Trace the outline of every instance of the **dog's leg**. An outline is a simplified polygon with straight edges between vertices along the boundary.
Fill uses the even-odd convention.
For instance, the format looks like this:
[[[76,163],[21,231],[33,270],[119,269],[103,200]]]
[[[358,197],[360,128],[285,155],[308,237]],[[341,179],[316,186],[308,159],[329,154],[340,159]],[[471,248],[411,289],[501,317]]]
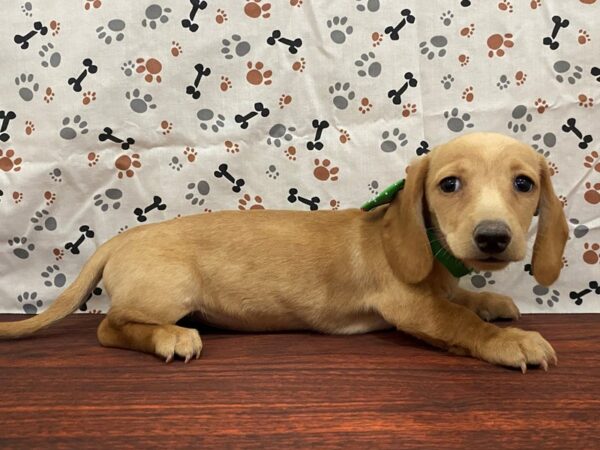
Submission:
[[[516,320],[520,318],[520,311],[510,297],[492,292],[472,292],[461,288],[457,288],[454,294],[450,299],[453,303],[464,306],[474,312],[484,320],[489,321],[500,319],[509,319]]]
[[[426,291],[414,292],[412,298],[400,301],[395,298],[384,298],[375,306],[384,319],[403,331],[425,340],[434,345],[462,355],[467,354],[495,364],[519,368],[525,373],[527,364],[539,365],[546,370],[550,361],[557,361],[555,352],[549,343],[537,332],[524,331],[516,328],[501,328],[483,321],[472,311],[462,306],[434,296]]]

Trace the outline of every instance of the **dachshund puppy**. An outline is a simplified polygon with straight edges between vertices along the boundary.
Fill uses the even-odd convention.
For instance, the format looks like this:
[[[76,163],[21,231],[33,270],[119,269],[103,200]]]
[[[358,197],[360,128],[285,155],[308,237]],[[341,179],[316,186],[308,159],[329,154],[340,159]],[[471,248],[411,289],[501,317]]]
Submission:
[[[409,168],[404,187],[391,201],[367,212],[357,209],[309,212],[270,210],[227,211],[191,216],[137,227],[118,235],[99,247],[76,279],[45,312],[27,320],[0,324],[0,337],[13,338],[28,335],[74,312],[102,278],[113,305],[97,330],[100,344],[152,353],[169,361],[178,356],[188,361],[201,354],[202,344],[198,331],[176,325],[177,320],[192,314],[206,324],[236,330],[257,331],[310,329],[325,333],[354,334],[394,327],[454,353],[469,355],[496,364],[525,369],[530,364],[547,369],[549,361],[556,363],[556,353],[540,333],[499,327],[487,322],[499,318],[517,319],[520,313],[510,297],[493,293],[475,293],[462,289],[437,253],[441,252],[465,266],[477,270],[498,270],[527,256],[526,234],[537,209],[539,218],[532,259],[533,275],[541,285],[550,285],[558,278],[568,230],[562,206],[552,188],[549,170],[543,157],[525,144],[495,133],[472,133],[453,140],[417,159]]]

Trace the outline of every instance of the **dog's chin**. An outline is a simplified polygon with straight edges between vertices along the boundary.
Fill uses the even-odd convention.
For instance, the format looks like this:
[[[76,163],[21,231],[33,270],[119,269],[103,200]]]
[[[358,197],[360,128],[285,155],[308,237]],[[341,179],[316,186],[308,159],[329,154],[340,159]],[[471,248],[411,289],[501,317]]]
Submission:
[[[503,258],[485,257],[487,258],[466,258],[462,260],[465,265],[475,270],[480,271],[496,271],[504,269],[512,260],[501,259]]]

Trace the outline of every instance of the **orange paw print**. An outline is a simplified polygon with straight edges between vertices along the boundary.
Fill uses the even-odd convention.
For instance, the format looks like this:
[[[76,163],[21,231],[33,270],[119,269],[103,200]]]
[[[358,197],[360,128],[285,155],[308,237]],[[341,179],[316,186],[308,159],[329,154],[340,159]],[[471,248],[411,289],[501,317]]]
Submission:
[[[249,70],[246,75],[246,78],[249,83],[253,85],[258,85],[262,84],[269,85],[273,82],[270,79],[272,75],[272,70],[264,70],[263,72],[264,64],[259,61],[254,64],[250,61],[246,64]]]
[[[13,149],[9,149],[4,153],[0,148],[0,170],[7,172],[11,171],[17,172],[21,170],[22,158],[18,157],[15,158],[15,153]]]
[[[300,60],[295,61],[292,65],[292,69],[295,71],[300,72],[304,72],[306,65],[305,58],[301,57]]]
[[[537,111],[539,114],[543,114],[546,110],[548,107],[548,105],[546,101],[540,98],[539,98],[535,101],[534,106],[536,107]]]
[[[14,191],[12,195],[13,200],[15,204],[20,204],[23,199],[23,193],[15,191]]]
[[[526,82],[527,78],[527,74],[526,74],[522,71],[518,71],[515,73],[515,77],[516,85],[519,86],[523,85]]]
[[[64,250],[58,248],[54,248],[52,251],[52,252],[55,257],[56,261],[59,261],[63,259],[64,255]]]
[[[588,190],[584,194],[584,199],[589,203],[594,205],[600,203],[600,183],[596,183],[592,185],[592,182],[586,182],[584,187]]]
[[[584,45],[592,40],[589,34],[586,30],[580,29],[579,32],[577,40],[580,45]]]
[[[87,156],[88,164],[89,167],[92,167],[96,165],[100,158],[100,157],[101,156],[94,152],[89,152]]]
[[[25,122],[25,131],[26,135],[31,135],[35,130],[35,125],[29,120]]]
[[[190,147],[186,147],[183,153],[186,157],[189,162],[192,163],[196,160],[197,157],[197,153],[195,149]]]
[[[402,116],[404,117],[408,117],[412,114],[416,113],[417,109],[416,105],[408,103],[409,104],[402,105]]]
[[[280,109],[282,109],[286,106],[290,104],[292,102],[292,98],[291,96],[286,94],[282,94],[279,99],[278,104]]]
[[[52,100],[53,101],[55,95],[51,87],[47,87],[45,91],[44,101],[49,104]]]
[[[290,5],[296,7],[301,7],[303,3],[303,0],[290,0]]]
[[[597,264],[600,260],[600,244],[596,243],[590,244],[585,242],[584,247],[584,252],[582,256],[584,262],[592,265]]]
[[[228,77],[226,76],[221,76],[221,80],[220,87],[221,91],[225,92],[232,88],[232,83]]]
[[[120,180],[125,176],[130,178],[134,176],[136,169],[141,168],[142,164],[141,163],[139,154],[134,154],[130,156],[126,155],[122,155],[118,157],[115,161],[115,166],[117,170],[117,175]]]
[[[554,175],[559,173],[559,171],[557,165],[553,162],[548,162],[548,165],[550,176],[554,176]]]
[[[49,206],[54,203],[54,202],[56,199],[56,194],[49,191],[45,191],[43,195],[45,201],[47,206]]]
[[[468,102],[472,102],[474,99],[474,93],[473,88],[474,87],[470,86],[463,91],[462,95],[462,99]]]
[[[226,151],[229,153],[236,154],[234,153],[239,153],[239,145],[236,143],[231,142],[233,141],[227,140],[224,143]]]
[[[532,10],[536,10],[539,7],[541,7],[541,0],[531,0],[530,2],[530,6]]]
[[[498,3],[498,9],[502,11],[507,11],[505,12],[512,13],[513,11],[513,7],[510,1],[504,0],[503,0]]]
[[[487,41],[487,45],[489,49],[490,49],[487,56],[491,58],[495,56],[502,57],[505,53],[505,48],[512,48],[515,43],[511,40],[513,36],[510,32],[503,35],[499,34],[494,34],[488,37]]]
[[[469,64],[470,60],[470,58],[468,55],[462,54],[460,56],[459,54],[458,60],[461,66],[462,67],[463,67]]]
[[[145,73],[144,80],[149,83],[155,81],[159,84],[162,80],[160,73],[162,70],[162,64],[158,60],[154,58],[149,58],[147,61],[143,58],[139,58],[135,60],[137,65],[136,72],[141,74]]]
[[[57,20],[52,20],[49,25],[51,30],[52,30],[52,36],[56,36],[60,31],[60,22],[55,21]]]
[[[330,206],[333,211],[338,210],[340,206],[340,201],[336,200],[337,199],[332,199],[329,203]]]
[[[470,38],[473,34],[475,30],[475,25],[473,24],[468,25],[470,26],[464,27],[460,30],[460,35],[464,37]]]
[[[87,105],[96,100],[96,93],[94,92],[89,91],[85,93],[84,92],[82,101],[83,105]]]
[[[584,108],[593,107],[594,103],[594,99],[585,95],[586,94],[581,94],[579,95],[578,96],[579,106],[586,107]]]
[[[219,8],[218,10],[217,8],[217,14],[215,18],[216,23],[221,24],[227,21],[228,21],[228,16],[225,11]]]
[[[349,134],[347,130],[343,129],[339,129],[340,133],[339,139],[342,144],[344,144],[350,141],[351,139]]]
[[[183,52],[181,45],[178,43],[180,42],[172,41],[172,46],[170,51],[171,51],[172,56],[177,57]]]
[[[243,210],[251,210],[260,209],[262,210],[266,208],[262,205],[263,199],[258,195],[254,197],[254,201],[249,194],[245,194],[238,202],[238,209]]]
[[[584,162],[584,166],[588,168],[594,168],[595,171],[600,172],[600,166],[599,153],[596,151],[592,151],[590,154],[585,156]]]
[[[289,160],[294,161],[296,160],[296,156],[297,152],[296,148],[294,146],[290,146],[287,150],[284,151],[284,154]]]
[[[93,7],[95,9],[96,9],[100,8],[102,4],[100,0],[85,0],[84,10],[89,10]]]
[[[378,32],[374,32],[371,34],[372,46],[375,47],[376,47],[380,45],[383,40],[383,34]]]
[[[270,13],[271,5],[270,3],[263,3],[262,0],[246,0],[247,2],[244,8],[244,12],[248,17],[253,18],[259,18],[261,17],[266,19],[270,17]]]
[[[334,181],[338,180],[338,176],[339,168],[331,166],[331,162],[329,159],[325,159],[321,162],[319,159],[315,159],[314,162],[315,168],[313,174],[317,179],[321,181],[325,181],[329,180]]]
[[[363,114],[365,114],[371,110],[373,106],[367,97],[361,99],[359,108],[357,109]]]
[[[170,133],[173,128],[173,123],[170,122],[166,120],[162,120],[160,124],[160,129],[163,135],[171,134]]]

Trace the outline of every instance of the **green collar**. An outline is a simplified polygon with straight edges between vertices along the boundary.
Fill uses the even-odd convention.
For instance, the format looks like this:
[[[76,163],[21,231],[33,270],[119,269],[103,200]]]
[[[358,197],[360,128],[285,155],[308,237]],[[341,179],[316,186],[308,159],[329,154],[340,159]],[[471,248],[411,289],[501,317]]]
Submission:
[[[461,261],[456,258],[443,247],[432,230],[427,230],[427,233],[433,254],[436,258],[454,277],[458,278],[470,274],[472,270],[465,266]],[[405,187],[405,180],[401,179],[388,187],[375,197],[364,204],[361,208],[364,211],[368,211],[378,206],[390,203],[397,193]]]

